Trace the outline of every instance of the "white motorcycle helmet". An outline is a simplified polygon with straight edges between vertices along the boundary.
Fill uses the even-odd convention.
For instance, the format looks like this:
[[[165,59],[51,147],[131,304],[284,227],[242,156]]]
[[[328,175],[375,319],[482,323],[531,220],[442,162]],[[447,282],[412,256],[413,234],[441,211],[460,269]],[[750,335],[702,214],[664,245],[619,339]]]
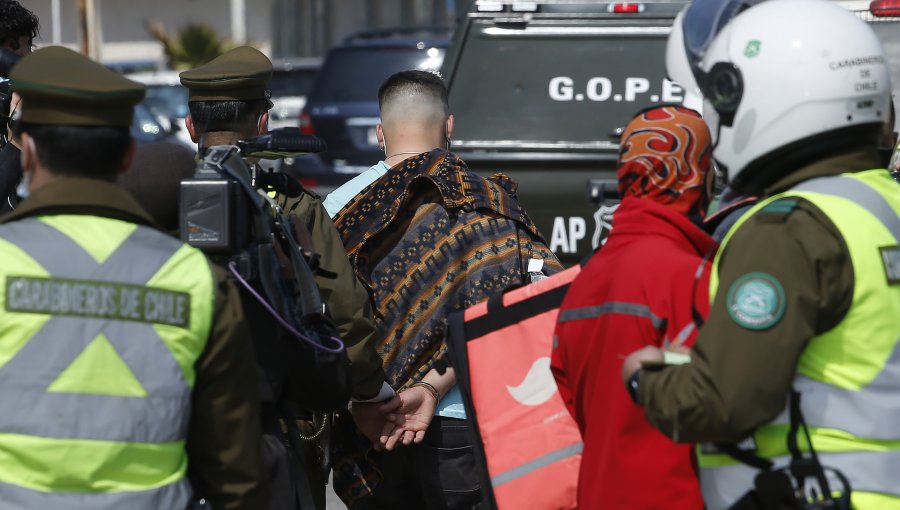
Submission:
[[[747,3],[733,0],[702,0],[707,4],[715,3],[719,6],[692,17],[693,4],[685,11],[679,28],[686,58],[666,58],[670,76],[676,81],[690,74],[704,98],[703,116],[709,126],[714,142],[714,156],[719,166],[726,170],[730,184],[737,187],[764,174],[772,163],[803,154],[824,152],[852,139],[851,133],[879,130],[889,114],[891,86],[884,51],[877,37],[867,25],[846,9],[825,0],[770,0],[748,8]],[[769,175],[766,180],[780,177]]]

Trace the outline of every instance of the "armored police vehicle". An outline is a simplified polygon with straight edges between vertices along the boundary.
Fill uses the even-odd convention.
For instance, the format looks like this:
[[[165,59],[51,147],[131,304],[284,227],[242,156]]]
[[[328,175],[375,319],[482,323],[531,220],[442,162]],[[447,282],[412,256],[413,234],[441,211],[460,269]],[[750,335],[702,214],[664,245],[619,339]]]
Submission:
[[[900,0],[844,0],[835,2],[852,11],[859,17],[868,23],[880,40],[885,50],[888,65],[891,73],[890,78],[893,92],[892,97],[896,108],[900,99]],[[892,170],[897,171],[900,167],[900,145],[895,137],[894,142],[895,151],[890,164]],[[900,117],[895,116],[894,132],[900,131]]]
[[[555,252],[568,265],[589,254],[599,243],[604,216],[598,208],[603,199],[614,200],[616,193],[615,167],[620,131],[638,111],[654,104],[682,102],[684,91],[665,77],[665,46],[675,16],[688,2],[673,0],[628,1],[548,0],[529,2],[518,0],[474,0],[462,18],[441,70],[448,85],[455,126],[452,148],[472,169],[486,175],[502,171],[519,183],[519,198]],[[839,2],[870,23],[885,43],[897,88],[900,51],[899,0]]]
[[[654,104],[682,102],[684,91],[665,77],[665,45],[675,17],[687,2],[605,2],[549,0],[535,2],[476,0],[461,20],[441,71],[450,91],[450,105],[456,121],[451,149],[462,157],[472,169],[486,175],[500,171],[519,182],[519,198],[555,252],[565,263],[572,263],[590,253],[599,240],[600,214],[594,215],[603,196],[614,196],[616,188],[615,170],[620,132],[635,113]]]

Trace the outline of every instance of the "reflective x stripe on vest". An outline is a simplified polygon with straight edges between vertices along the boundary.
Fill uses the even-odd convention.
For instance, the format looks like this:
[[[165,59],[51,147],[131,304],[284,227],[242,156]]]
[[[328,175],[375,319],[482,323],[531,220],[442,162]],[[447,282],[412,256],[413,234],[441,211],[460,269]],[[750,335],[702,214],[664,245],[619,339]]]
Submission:
[[[154,324],[168,324],[174,338],[193,333],[203,339],[190,356],[194,360],[202,350],[209,326],[201,320],[190,330],[191,299],[205,300],[212,286],[200,290],[151,288],[146,286],[184,246],[179,241],[140,225],[101,263],[65,233],[39,219],[31,218],[0,226],[0,238],[18,248],[50,275],[19,274],[17,266],[0,268],[5,280],[5,327],[32,328],[33,332],[16,351],[0,344],[0,397],[4,408],[16,411],[0,413],[0,461],[9,469],[46,469],[52,472],[56,461],[79,462],[49,452],[67,448],[86,456],[109,457],[108,473],[85,473],[85,479],[57,481],[48,475],[46,486],[32,486],[0,472],[0,499],[22,508],[184,508],[191,494],[184,476],[186,462],[183,445],[189,421],[192,374],[186,374]],[[64,375],[89,350],[111,348],[136,382],[133,388],[94,388],[90,391],[66,386]],[[141,308],[125,312],[126,295],[141,302]],[[73,221],[116,221],[83,216]],[[210,271],[203,260],[203,266],[195,265],[192,270]],[[82,294],[66,293],[77,285]],[[191,348],[191,342],[182,343],[183,348]]]
[[[854,271],[854,293],[851,307],[841,323],[830,330],[813,338],[800,357],[793,387],[802,393],[802,411],[811,430],[812,440],[823,464],[841,470],[851,481],[854,509],[900,508],[900,486],[895,475],[900,471],[900,409],[896,397],[900,391],[900,286],[890,285],[882,249],[900,246],[900,188],[883,169],[810,180],[791,190],[760,203],[741,218],[723,242],[723,248],[737,229],[752,215],[773,201],[792,196],[805,198],[824,212],[840,231],[848,247]],[[727,507],[751,487],[757,471],[720,454],[700,454],[701,482],[705,501],[711,509]],[[771,423],[759,428],[754,435],[760,456],[774,460],[779,467],[789,463],[786,445],[788,415],[786,410]],[[715,294],[717,281],[715,277],[711,282],[711,299]],[[713,274],[717,278],[719,260],[717,256]]]

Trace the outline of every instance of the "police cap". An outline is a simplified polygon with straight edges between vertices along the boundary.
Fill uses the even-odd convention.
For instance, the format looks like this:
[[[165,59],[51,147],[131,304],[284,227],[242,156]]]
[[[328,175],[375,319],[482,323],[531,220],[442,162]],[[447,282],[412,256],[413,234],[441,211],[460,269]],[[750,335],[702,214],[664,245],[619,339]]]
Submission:
[[[180,77],[182,85],[189,89],[189,101],[247,101],[267,98],[267,85],[271,78],[273,70],[271,61],[257,49],[247,46],[241,46],[223,54],[204,65],[181,73]]]
[[[52,125],[117,126],[126,127],[131,125],[135,104],[141,101],[145,93],[144,85],[130,80],[76,52],[63,47],[53,46],[40,49],[22,58],[11,71],[12,89],[23,97],[20,120],[25,123]]]

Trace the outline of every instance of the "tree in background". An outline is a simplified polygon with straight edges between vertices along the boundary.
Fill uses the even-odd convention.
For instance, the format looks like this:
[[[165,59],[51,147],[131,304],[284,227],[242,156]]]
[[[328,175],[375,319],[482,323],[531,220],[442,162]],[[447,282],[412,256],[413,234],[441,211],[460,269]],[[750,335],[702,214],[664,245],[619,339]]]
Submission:
[[[202,22],[191,22],[179,29],[177,35],[171,35],[159,21],[148,21],[146,24],[148,32],[158,41],[162,44],[168,67],[172,69],[190,69],[204,64],[228,50],[234,47],[234,44],[220,37],[215,30],[209,24]]]

